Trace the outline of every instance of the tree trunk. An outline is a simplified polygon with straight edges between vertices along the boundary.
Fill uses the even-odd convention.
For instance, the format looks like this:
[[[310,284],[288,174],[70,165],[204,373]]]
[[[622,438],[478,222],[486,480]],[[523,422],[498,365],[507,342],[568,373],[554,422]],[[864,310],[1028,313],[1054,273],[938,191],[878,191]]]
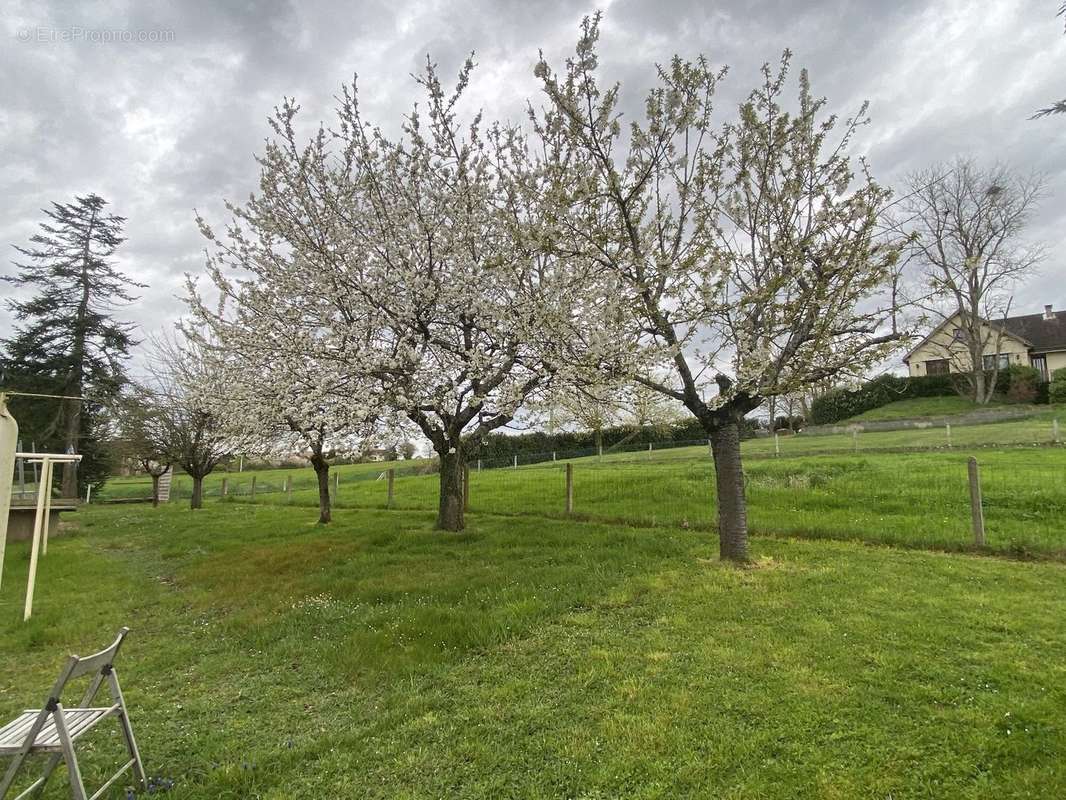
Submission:
[[[68,406],[65,422],[64,439],[64,452],[77,454],[80,436],[81,400],[65,400],[61,401]],[[74,462],[68,462],[63,465],[61,485],[61,495],[65,498],[76,497],[78,493],[77,474],[78,463]]]
[[[161,476],[159,475],[151,474],[152,482],[152,503],[153,507],[158,507],[159,503],[159,485]]]
[[[710,432],[715,471],[718,509],[718,528],[720,540],[720,557],[724,560],[743,563],[749,561],[745,489],[740,447],[740,430],[737,421],[732,421]]]
[[[319,524],[326,524],[331,522],[331,501],[329,487],[329,463],[319,452],[312,456],[311,461],[316,474],[319,494],[319,505],[320,511]]]
[[[439,509],[436,527],[441,530],[457,532],[465,528],[463,493],[463,460],[460,449],[456,448],[454,452],[440,453],[440,488]]]
[[[201,509],[203,506],[203,476],[192,475],[192,492],[190,502],[190,509]]]

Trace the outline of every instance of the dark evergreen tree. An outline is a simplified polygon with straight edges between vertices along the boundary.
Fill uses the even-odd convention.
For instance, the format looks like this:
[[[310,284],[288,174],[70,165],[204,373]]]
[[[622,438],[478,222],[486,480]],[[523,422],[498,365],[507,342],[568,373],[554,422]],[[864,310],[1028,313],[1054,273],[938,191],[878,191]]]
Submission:
[[[12,411],[19,420],[24,444],[35,441],[39,449],[83,454],[80,468],[65,468],[62,479],[63,495],[80,494],[87,484],[100,484],[108,475],[107,449],[99,445],[104,432],[106,403],[117,396],[126,379],[125,365],[134,342],[131,324],[114,320],[114,310],[135,300],[130,287],[144,287],[116,270],[110,258],[125,240],[121,232],[126,219],[105,212],[106,201],[93,193],[68,204],[53,203],[29,247],[14,246],[21,257],[15,262],[17,274],[2,279],[18,287],[29,287],[37,292],[27,299],[10,299],[7,304],[19,324],[0,349],[0,384],[8,390],[91,398],[91,402],[20,397],[12,398]]]

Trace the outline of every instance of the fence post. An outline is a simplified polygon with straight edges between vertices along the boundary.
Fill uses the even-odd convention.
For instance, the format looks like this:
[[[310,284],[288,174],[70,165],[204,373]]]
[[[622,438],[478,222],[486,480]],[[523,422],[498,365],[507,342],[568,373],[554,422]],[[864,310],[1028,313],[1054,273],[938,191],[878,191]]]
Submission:
[[[228,496],[228,478],[224,477],[221,483],[221,497],[225,497]]]
[[[257,477],[254,473],[251,478],[250,497],[254,500],[256,492],[256,487]]]
[[[513,468],[517,470],[518,462],[518,457],[516,453],[513,458]]]
[[[333,479],[333,488],[334,494],[333,501],[334,503],[338,502],[339,496],[339,473],[334,472]]]
[[[951,427],[950,423],[946,423],[946,429],[947,447],[950,448],[952,447],[951,432]]]
[[[648,450],[649,454],[651,454],[653,449],[653,445],[650,441],[648,444]]]
[[[470,470],[468,465],[464,464],[463,469],[463,510],[465,514],[469,509],[470,481]]]
[[[292,499],[292,491],[293,483],[291,475],[286,477],[285,489],[287,501],[291,503]]]
[[[91,483],[87,485],[85,503],[88,505],[90,501],[92,487]]]
[[[387,508],[394,508],[394,489],[395,469],[390,467],[387,471]]]
[[[480,474],[482,467],[482,459],[479,458],[477,462],[477,470]]]
[[[978,463],[976,457],[970,457],[968,461],[968,471],[971,506],[972,526],[976,546],[984,546],[986,540],[981,487]]]
[[[1052,422],[1053,443],[1057,444],[1060,442],[1060,438],[1059,423],[1056,417]]]
[[[566,488],[566,496],[565,511],[568,516],[573,513],[573,464],[569,462],[565,466]]]
[[[774,439],[775,457],[780,457],[780,447],[779,436],[776,430],[774,433]]]

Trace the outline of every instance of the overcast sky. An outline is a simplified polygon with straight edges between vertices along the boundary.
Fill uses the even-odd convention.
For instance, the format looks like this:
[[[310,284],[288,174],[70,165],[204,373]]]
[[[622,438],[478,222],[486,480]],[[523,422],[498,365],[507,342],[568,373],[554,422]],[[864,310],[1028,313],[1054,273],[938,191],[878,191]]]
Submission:
[[[582,15],[603,8],[601,62],[606,75],[623,81],[624,107],[636,109],[654,76],[654,65],[677,53],[731,66],[720,108],[732,105],[758,81],[758,67],[790,47],[796,65],[809,67],[815,93],[827,96],[833,108],[847,114],[868,98],[873,121],[856,145],[881,181],[897,187],[907,172],[960,154],[1048,174],[1048,192],[1030,232],[1050,253],[1041,275],[1017,293],[1016,313],[1035,312],[1046,302],[1066,309],[1066,116],[1029,121],[1032,111],[1066,95],[1066,39],[1056,0],[790,0],[742,2],[738,0],[622,0],[589,4],[524,0],[469,2],[223,2],[1,3],[5,40],[0,52],[0,245],[5,248],[0,274],[13,273],[11,244],[27,242],[49,201],[67,201],[76,194],[99,193],[129,222],[119,264],[149,288],[126,315],[150,333],[177,316],[183,273],[201,270],[203,244],[194,222],[194,208],[216,223],[224,220],[222,200],[244,198],[256,185],[254,156],[269,132],[265,118],[284,95],[296,96],[309,123],[329,118],[339,85],[358,73],[366,116],[390,128],[419,95],[410,77],[428,53],[451,75],[471,50],[479,64],[471,92],[489,116],[521,120],[524,99],[538,93],[532,70],[539,48],[556,64],[571,50]],[[10,334],[11,317],[0,310],[0,337]]]

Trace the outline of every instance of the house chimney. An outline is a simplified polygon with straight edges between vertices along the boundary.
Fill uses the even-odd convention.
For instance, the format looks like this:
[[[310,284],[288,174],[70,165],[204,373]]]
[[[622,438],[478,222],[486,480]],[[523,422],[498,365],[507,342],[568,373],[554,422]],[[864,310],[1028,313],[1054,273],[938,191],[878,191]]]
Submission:
[[[1051,320],[1055,318],[1055,316],[1053,312],[1053,308],[1052,304],[1046,304],[1044,307],[1044,320]]]

